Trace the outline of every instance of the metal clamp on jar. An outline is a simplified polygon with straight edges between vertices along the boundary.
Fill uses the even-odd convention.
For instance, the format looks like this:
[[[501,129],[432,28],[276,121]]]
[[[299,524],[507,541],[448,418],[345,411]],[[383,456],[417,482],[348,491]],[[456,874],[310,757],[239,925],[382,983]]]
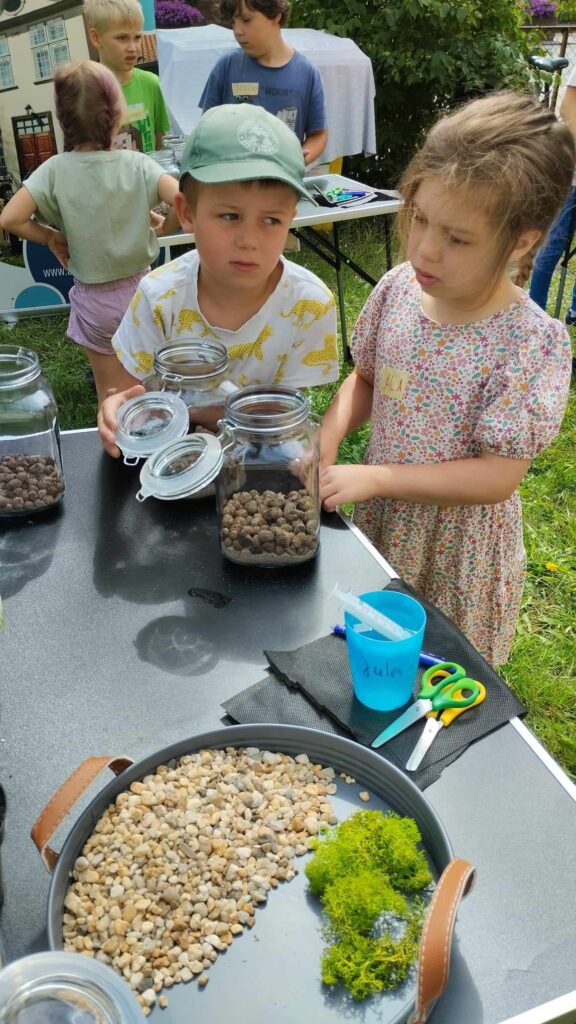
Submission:
[[[158,450],[147,460],[140,474],[141,489],[137,496],[140,501],[152,496],[166,500],[192,496],[215,480],[219,519],[219,534],[222,553],[231,560],[244,565],[275,566],[298,564],[312,558],[318,550],[320,518],[319,473],[319,425],[311,419],[308,399],[301,393],[285,387],[261,387],[245,388],[228,397],[218,437],[202,434],[172,442]]]
[[[32,351],[13,345],[0,345],[0,518],[7,516],[28,516],[54,507],[63,498],[64,486],[56,403],[50,386],[41,374],[38,356]]]

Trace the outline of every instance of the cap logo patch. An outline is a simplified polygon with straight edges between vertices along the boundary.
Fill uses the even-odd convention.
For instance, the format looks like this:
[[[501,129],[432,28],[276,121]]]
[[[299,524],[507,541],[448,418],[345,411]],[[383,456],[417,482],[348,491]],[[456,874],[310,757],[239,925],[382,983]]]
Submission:
[[[279,144],[278,137],[269,126],[254,118],[246,121],[238,128],[238,140],[242,147],[253,153],[269,156],[275,154],[279,148]]]

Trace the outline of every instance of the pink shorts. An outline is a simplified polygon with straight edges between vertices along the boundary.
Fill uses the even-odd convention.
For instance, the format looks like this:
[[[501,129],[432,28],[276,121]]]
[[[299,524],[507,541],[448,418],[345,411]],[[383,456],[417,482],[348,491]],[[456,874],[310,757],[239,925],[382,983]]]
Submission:
[[[67,336],[80,345],[100,354],[114,355],[111,341],[135,293],[140,281],[149,271],[150,267],[130,277],[110,282],[95,284],[87,284],[76,280],[69,294],[71,308],[67,331]]]

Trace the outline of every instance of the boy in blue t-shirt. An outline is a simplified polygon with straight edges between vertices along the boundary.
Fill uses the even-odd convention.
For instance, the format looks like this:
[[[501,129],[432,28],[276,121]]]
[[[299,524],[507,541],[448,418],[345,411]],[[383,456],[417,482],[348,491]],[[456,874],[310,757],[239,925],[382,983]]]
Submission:
[[[327,140],[327,123],[324,90],[319,72],[306,57],[289,46],[282,37],[281,28],[287,21],[290,11],[290,0],[221,0],[220,12],[223,21],[231,21],[235,37],[241,49],[222,56],[211,72],[200,99],[200,107],[204,111],[219,105],[233,103],[251,103],[265,108],[268,112],[277,116],[294,131],[301,143],[305,163],[309,164],[320,157],[325,148]]]

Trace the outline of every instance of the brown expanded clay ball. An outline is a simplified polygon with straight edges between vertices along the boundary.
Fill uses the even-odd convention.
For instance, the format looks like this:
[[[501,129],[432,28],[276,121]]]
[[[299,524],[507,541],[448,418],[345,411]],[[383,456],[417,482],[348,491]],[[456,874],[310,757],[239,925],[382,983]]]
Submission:
[[[231,496],[223,508],[221,527],[223,547],[236,560],[258,562],[279,560],[286,561],[303,561],[316,550],[319,518],[315,502],[305,489],[291,491],[286,494],[269,490],[260,492],[253,490],[241,491]]]
[[[29,512],[51,506],[59,500],[64,491],[64,485],[51,456],[8,454],[0,458],[0,514],[5,514]]]

